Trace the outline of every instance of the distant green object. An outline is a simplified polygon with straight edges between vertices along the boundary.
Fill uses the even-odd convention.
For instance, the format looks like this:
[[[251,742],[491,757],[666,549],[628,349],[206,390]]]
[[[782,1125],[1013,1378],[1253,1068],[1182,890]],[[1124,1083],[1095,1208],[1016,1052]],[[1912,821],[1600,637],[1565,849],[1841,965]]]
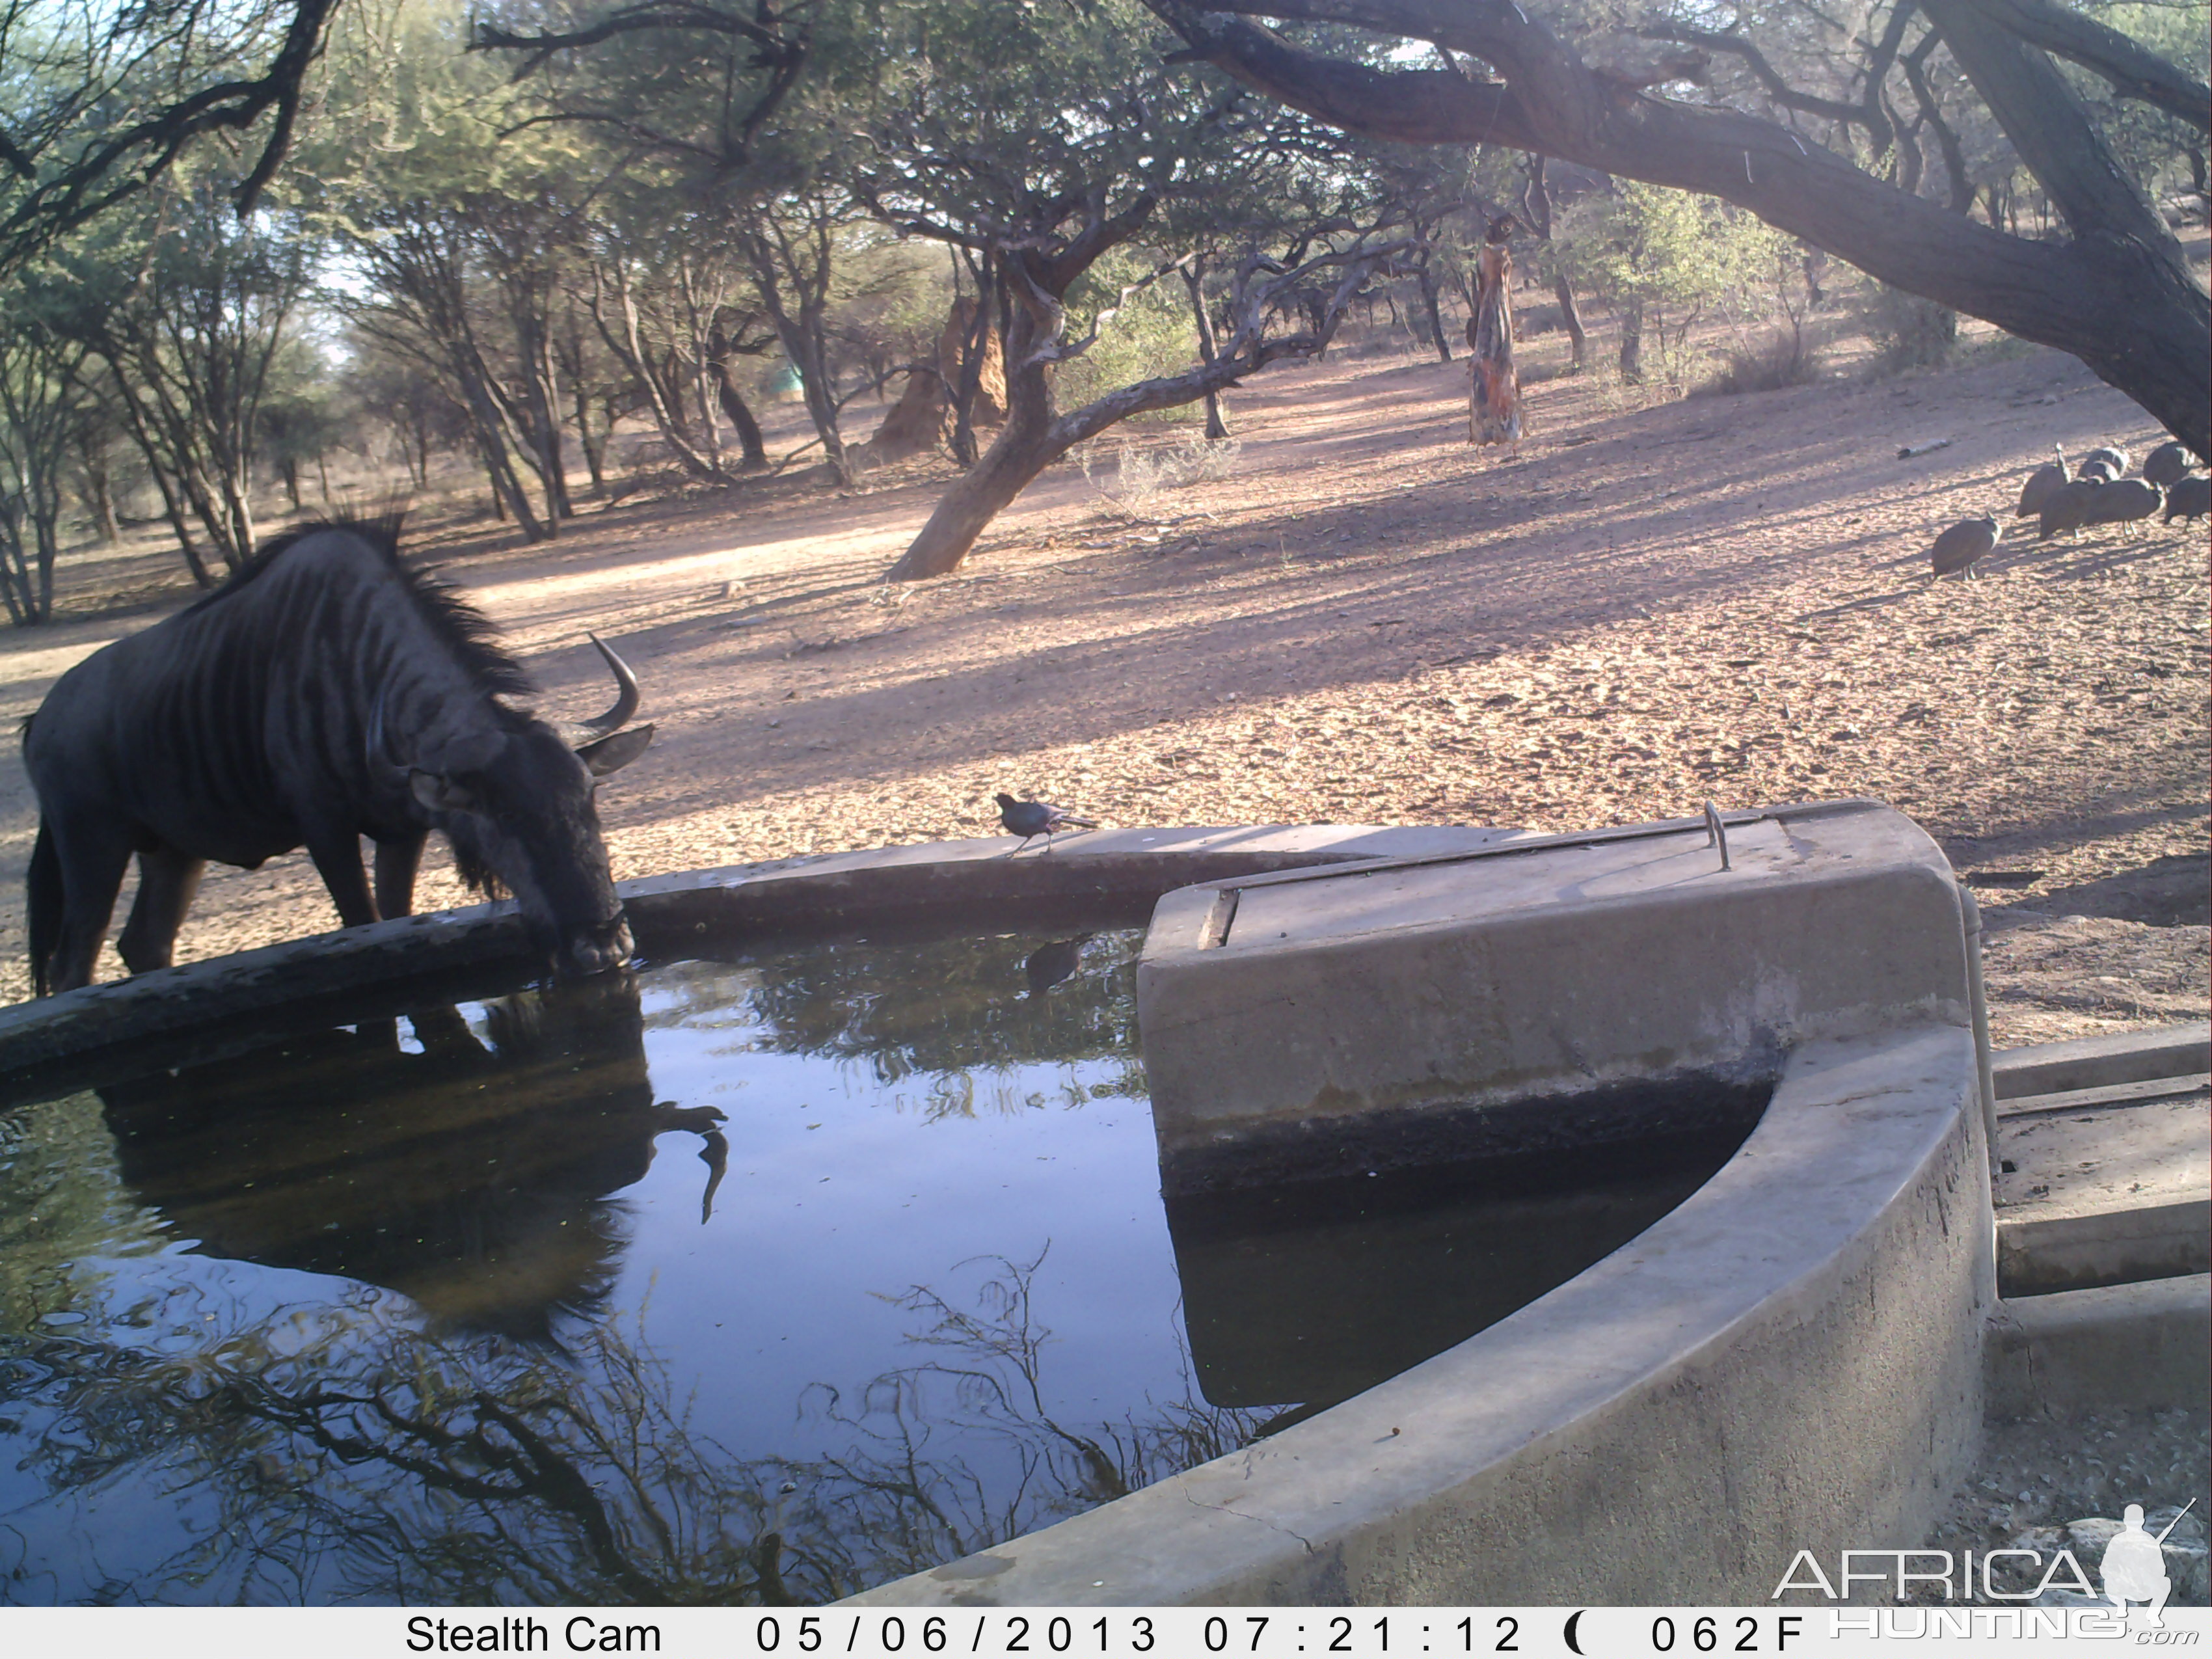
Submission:
[[[795,366],[787,364],[769,380],[769,389],[771,396],[781,397],[797,393],[801,388],[801,377]]]

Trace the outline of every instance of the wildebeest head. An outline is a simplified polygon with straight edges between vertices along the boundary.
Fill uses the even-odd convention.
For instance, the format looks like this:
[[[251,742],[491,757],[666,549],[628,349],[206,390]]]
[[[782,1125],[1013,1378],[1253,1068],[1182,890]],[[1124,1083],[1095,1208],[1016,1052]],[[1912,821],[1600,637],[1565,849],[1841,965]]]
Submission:
[[[410,738],[391,732],[380,702],[368,733],[371,758],[403,774],[413,802],[428,824],[447,836],[461,877],[474,888],[512,895],[535,941],[563,975],[592,975],[619,966],[630,957],[633,944],[612,884],[594,803],[597,781],[641,755],[654,734],[650,724],[623,729],[640,701],[635,679],[617,655],[592,635],[620,689],[616,703],[599,720],[557,727],[532,714],[488,699],[425,710]]]

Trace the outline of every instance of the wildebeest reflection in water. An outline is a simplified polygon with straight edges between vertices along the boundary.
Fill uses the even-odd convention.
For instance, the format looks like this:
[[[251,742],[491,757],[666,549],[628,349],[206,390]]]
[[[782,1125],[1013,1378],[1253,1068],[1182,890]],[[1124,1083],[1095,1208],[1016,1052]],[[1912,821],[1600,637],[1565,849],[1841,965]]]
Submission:
[[[100,1091],[123,1176],[138,1198],[203,1254],[349,1278],[398,1290],[445,1325],[546,1340],[554,1312],[593,1308],[614,1279],[625,1234],[621,1209],[606,1198],[645,1176],[659,1133],[678,1127],[705,1133],[710,1170],[721,1149],[718,1111],[656,1106],[647,1070],[638,989],[627,973],[507,996],[486,1006],[486,1043],[450,1006],[408,1016],[422,1052],[404,1051],[396,1021],[320,1031],[243,1057],[153,1076]]]

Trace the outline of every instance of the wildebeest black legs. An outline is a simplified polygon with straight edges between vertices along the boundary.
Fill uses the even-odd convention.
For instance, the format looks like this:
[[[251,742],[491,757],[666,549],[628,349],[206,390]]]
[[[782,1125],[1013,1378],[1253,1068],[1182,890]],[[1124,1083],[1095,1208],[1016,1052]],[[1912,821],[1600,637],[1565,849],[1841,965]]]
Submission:
[[[129,841],[112,823],[82,822],[66,825],[42,821],[40,848],[34,854],[31,895],[31,931],[34,952],[51,941],[45,964],[49,988],[61,992],[88,985],[132,850]]]
[[[172,965],[175,938],[201,881],[206,862],[163,846],[139,853],[140,884],[128,921],[118,941],[118,953],[133,975]]]
[[[374,901],[380,916],[387,919],[410,915],[416,879],[427,837],[419,835],[407,839],[376,842],[374,857]]]
[[[362,860],[359,833],[349,827],[313,824],[306,826],[306,848],[337,908],[342,926],[350,927],[380,920],[376,902],[372,896]]]

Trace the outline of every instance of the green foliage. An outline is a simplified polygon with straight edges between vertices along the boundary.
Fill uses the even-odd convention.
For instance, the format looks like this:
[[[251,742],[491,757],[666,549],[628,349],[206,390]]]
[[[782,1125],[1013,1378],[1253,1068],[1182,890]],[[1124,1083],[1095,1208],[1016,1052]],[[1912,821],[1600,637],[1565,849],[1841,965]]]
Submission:
[[[1948,360],[1957,342],[1958,313],[1940,304],[1886,285],[1878,286],[1868,315],[1875,349],[1875,369],[1877,374],[1893,374],[1939,366]]]
[[[1717,317],[1735,330],[1740,350],[1749,350],[1749,333],[1778,316],[1795,327],[1801,312],[1797,243],[1747,213],[1710,198],[1622,179],[1611,194],[1587,198],[1570,214],[1555,245],[1555,254],[1572,279],[1619,308],[1642,307],[1660,378],[1686,386],[1698,368],[1686,340],[1693,325]]]
[[[2108,82],[2062,59],[2053,60],[2095,113],[2097,124],[2124,170],[2141,184],[2154,204],[2192,198],[2199,217],[2204,210],[2205,137],[2170,114],[2117,93]],[[2107,3],[2090,9],[2096,21],[2120,32],[2201,82],[2212,77],[2212,38],[2203,4],[2143,3]]]
[[[255,435],[258,458],[283,478],[295,506],[299,506],[298,472],[301,465],[315,464],[344,442],[361,410],[344,398],[328,358],[316,343],[296,337],[283,341],[271,362],[267,384],[257,412]]]
[[[896,239],[875,224],[851,227],[841,240],[830,305],[830,331],[869,368],[931,358],[946,320],[951,297],[951,272],[942,251],[915,240]]]
[[[1198,359],[1197,330],[1181,276],[1172,271],[1123,298],[1122,289],[1146,281],[1163,263],[1148,249],[1119,248],[1091,267],[1069,293],[1070,334],[1079,338],[1096,326],[1098,337],[1085,353],[1060,362],[1055,373],[1054,392],[1061,407],[1077,408],[1121,386],[1181,372]],[[1196,406],[1187,404],[1148,416],[1159,421],[1189,421],[1200,417]]]
[[[109,0],[18,0],[0,9],[0,137],[4,137],[5,166],[0,166],[0,276],[13,272],[117,210],[131,211],[184,167],[207,162],[228,172],[232,200],[242,208],[257,202],[284,153],[290,121],[269,115],[298,96],[335,0],[161,0],[151,4],[115,5]]]

